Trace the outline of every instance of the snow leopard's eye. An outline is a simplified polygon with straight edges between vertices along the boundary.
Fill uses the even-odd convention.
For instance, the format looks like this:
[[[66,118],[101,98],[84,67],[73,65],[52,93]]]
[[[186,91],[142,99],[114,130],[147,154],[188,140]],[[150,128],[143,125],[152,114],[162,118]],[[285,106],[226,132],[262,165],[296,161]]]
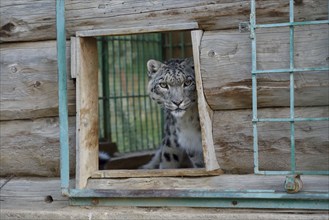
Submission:
[[[167,83],[163,82],[159,83],[160,87],[165,89],[169,88],[168,87]]]
[[[188,80],[187,78],[185,82],[184,83],[185,88],[186,87],[191,85],[192,84],[192,80],[188,78]]]

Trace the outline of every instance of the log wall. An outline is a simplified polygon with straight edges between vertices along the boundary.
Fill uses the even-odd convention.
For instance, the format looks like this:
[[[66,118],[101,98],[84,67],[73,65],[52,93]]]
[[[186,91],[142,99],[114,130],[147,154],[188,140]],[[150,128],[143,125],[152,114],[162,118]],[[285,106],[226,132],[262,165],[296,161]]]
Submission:
[[[209,31],[204,33],[201,46],[201,65],[202,77],[204,85],[204,92],[209,105],[214,110],[237,109],[251,108],[251,43],[249,37],[249,33],[240,33],[235,30],[230,31]],[[295,28],[295,65],[298,68],[317,67],[324,67],[329,66],[328,51],[328,47],[323,45],[328,45],[328,25],[320,25],[316,26],[308,26]],[[289,69],[289,32],[288,28],[272,29],[263,30],[257,34],[257,68],[262,70],[273,69]],[[295,106],[321,106],[329,104],[329,76],[327,71],[319,72],[299,72],[295,74]],[[277,73],[273,74],[268,74],[258,75],[258,107],[270,107],[289,106],[289,74]]]
[[[213,111],[213,132],[216,155],[222,168],[231,173],[252,173],[252,141],[251,116],[250,44],[249,33],[238,33],[238,26],[240,22],[249,20],[250,0],[203,0],[189,1],[185,0],[165,1],[116,0],[110,1],[99,0],[95,1],[71,0],[66,2],[66,19],[68,68],[70,64],[70,37],[75,35],[76,31],[111,28],[140,27],[195,22],[205,31],[201,40],[200,57],[203,86],[206,100]],[[51,0],[38,1],[34,0],[1,0],[0,5],[1,18],[0,23],[0,84],[1,170],[0,175],[24,175],[55,176],[59,175],[59,134],[58,121],[56,37],[55,14],[55,1]],[[328,124],[324,123],[312,123],[298,126],[296,145],[298,149],[298,162],[302,168],[319,169],[328,165]],[[316,73],[312,75],[297,73],[295,86],[297,111],[306,115],[316,112],[318,116],[326,117],[328,102],[328,73]],[[307,67],[328,65],[328,51],[326,46],[328,41],[328,25],[315,27],[309,26],[296,29],[296,64]],[[288,79],[286,74],[274,75],[267,74],[259,78],[259,105],[262,109],[260,113],[265,115],[286,113],[288,104]],[[261,145],[264,149],[261,153],[261,167],[268,169],[286,169],[288,165],[288,130],[272,127],[278,125],[270,125],[268,130],[264,130]],[[273,29],[269,32],[264,31],[259,34],[258,40],[259,68],[276,68],[287,64],[287,40],[288,35],[284,29]],[[257,0],[257,23],[288,22],[288,2],[284,0]],[[296,1],[295,10],[296,21],[328,19],[328,0],[304,0]],[[68,75],[68,100],[70,120],[70,147],[73,159],[75,146],[75,83]],[[277,157],[284,158],[278,164]]]
[[[127,1],[117,0],[108,1],[100,0],[71,0],[66,2],[66,29],[68,37],[74,35],[76,31],[95,29],[107,29],[130,27],[160,25],[180,23],[198,22],[201,29],[205,30],[226,29],[237,29],[240,21],[249,21],[250,7],[250,0],[195,0],[191,1],[183,0],[163,0],[159,1],[125,0]],[[0,28],[0,40],[3,42],[48,40],[56,38],[55,13],[55,1],[51,0],[35,1],[37,0],[22,0],[18,1],[6,0],[2,0],[0,11],[1,15]],[[287,22],[289,19],[288,1],[284,0],[257,0],[257,20],[260,23],[279,22]],[[327,19],[328,13],[328,0],[304,0],[296,2],[295,9],[296,21]]]

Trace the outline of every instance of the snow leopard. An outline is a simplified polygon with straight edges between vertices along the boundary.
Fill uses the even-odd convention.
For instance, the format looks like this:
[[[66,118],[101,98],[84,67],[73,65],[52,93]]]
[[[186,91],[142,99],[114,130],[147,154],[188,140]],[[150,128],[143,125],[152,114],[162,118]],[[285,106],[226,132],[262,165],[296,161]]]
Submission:
[[[151,99],[157,103],[163,108],[164,114],[164,132],[163,139],[158,150],[150,161],[139,168],[144,169],[165,169],[188,168],[204,168],[204,163],[201,138],[200,120],[198,112],[196,87],[193,58],[187,58],[185,59],[173,59],[163,62],[151,59],[147,63],[148,74],[149,78],[148,87],[148,93]]]

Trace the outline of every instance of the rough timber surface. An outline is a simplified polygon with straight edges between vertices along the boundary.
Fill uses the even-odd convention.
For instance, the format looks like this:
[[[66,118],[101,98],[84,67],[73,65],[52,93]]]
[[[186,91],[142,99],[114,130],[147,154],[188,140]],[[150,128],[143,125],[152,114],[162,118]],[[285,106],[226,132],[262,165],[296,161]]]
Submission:
[[[198,101],[198,109],[199,113],[201,130],[202,140],[202,145],[205,164],[206,170],[210,171],[213,170],[220,169],[216,158],[212,134],[212,120],[213,112],[209,107],[205,99],[201,76],[200,65],[200,58],[199,56],[200,52],[199,48],[200,48],[201,39],[204,31],[196,30],[191,32],[191,37],[193,42],[193,46],[195,77],[197,93]]]
[[[249,38],[250,33],[241,33],[232,30],[230,31],[206,31],[202,37],[200,58],[202,77],[204,87],[204,91],[208,104],[213,110],[240,109],[251,108],[252,99],[251,86],[251,41]],[[319,25],[300,27],[295,27],[295,49],[294,60],[296,68],[325,67],[329,67],[328,52],[328,47],[323,45],[328,45],[328,24],[323,25]],[[261,70],[276,69],[289,69],[289,28],[269,28],[257,31],[257,69]],[[294,74],[295,78],[295,106],[322,106],[329,105],[329,75],[327,71],[299,72]],[[289,106],[289,73],[277,73],[269,74],[265,74],[258,74],[257,79],[257,91],[258,107],[274,107]]]
[[[76,183],[78,188],[83,188],[85,185],[88,178],[94,171],[98,170],[98,150],[99,146],[98,133],[98,78],[98,67],[97,44],[96,38],[77,38],[77,80],[76,78],[77,86],[77,114],[76,118],[77,122],[76,134],[77,140],[77,153],[76,173],[77,179]]]
[[[173,189],[178,190],[196,189],[219,190],[227,191],[235,189],[243,191],[250,190],[269,190],[277,192],[285,192],[283,185],[286,176],[274,176],[240,175],[225,175],[210,177],[168,177],[146,178],[109,179],[90,179],[88,182],[87,188],[94,189],[108,189],[123,190],[127,189],[146,190],[156,189],[167,190]],[[306,192],[315,192],[317,191],[328,192],[329,186],[329,176],[302,176],[302,180],[304,184],[303,191]]]
[[[58,116],[58,103],[57,62],[56,41],[43,41],[45,42],[13,43],[0,44],[0,96],[0,120],[26,119],[47,117]],[[69,115],[75,115],[75,90],[74,81],[67,79]],[[67,62],[69,65],[70,55],[69,44],[67,44]],[[68,67],[68,73],[70,72]]]
[[[154,1],[132,0],[119,0],[105,1],[99,0],[95,1],[91,0],[71,0],[66,2],[65,9],[67,37],[73,36],[77,31],[96,29],[107,29],[137,27],[195,22],[199,24],[200,28],[204,30],[229,29],[237,29],[240,22],[249,20],[250,8],[250,0],[195,0],[191,1],[181,0],[166,0]],[[34,0],[1,0],[0,5],[1,20],[0,21],[0,41],[4,42],[13,41],[30,41],[56,39],[55,26],[55,1],[51,0],[36,1]],[[289,17],[289,2],[286,0],[262,0],[257,2],[257,21],[261,23],[266,23],[287,22]],[[296,21],[328,19],[328,0],[304,0],[295,2],[295,11]]]
[[[55,117],[51,118],[45,118],[29,120],[0,121],[0,138],[1,142],[0,151],[0,176],[14,175],[17,176],[59,176],[60,171],[60,167],[59,126],[59,122],[58,118]],[[74,173],[75,159],[75,117],[69,117],[69,124],[70,156],[70,163],[71,173]]]
[[[103,170],[95,171],[91,176],[91,178],[120,178],[141,177],[171,177],[176,176],[180,177],[184,176],[188,177],[203,176],[214,176],[223,174],[223,171],[219,169],[214,170],[210,170],[210,171],[203,168],[194,168],[192,169],[164,169],[160,170],[156,169],[148,170]]]
[[[252,120],[252,110],[245,110],[223,111],[214,111],[213,124],[213,134],[216,153],[218,162],[220,166],[224,171],[232,173],[253,173],[253,132],[251,120]],[[295,122],[295,135],[296,157],[297,170],[328,170],[329,164],[329,121],[316,122]],[[272,123],[258,123],[259,141],[259,161],[261,170],[290,170],[290,126],[289,122]],[[311,107],[295,108],[295,117],[328,117],[329,106]],[[265,108],[258,110],[258,118],[289,118],[289,108]]]
[[[206,219],[213,220],[218,219],[229,220],[233,219],[244,220],[264,219],[265,220],[307,220],[311,219],[318,220],[327,220],[327,216],[328,212],[322,211],[296,210],[275,210],[235,209],[203,208],[190,208],[168,207],[161,208],[149,207],[93,207],[89,206],[79,207],[69,207],[67,198],[62,197],[60,193],[60,180],[52,178],[12,178],[1,190],[1,197],[0,204],[1,206],[0,219],[4,220],[15,219],[33,219],[37,220],[52,219],[123,219],[144,219],[148,220],[155,219],[188,219],[195,220]],[[135,181],[135,188],[146,188],[154,186],[161,188],[168,188],[168,184],[181,188],[196,187],[190,184],[193,180],[182,178],[177,182],[167,178],[157,178],[146,182],[144,178]],[[328,187],[328,180],[323,177],[318,177],[314,179],[317,184],[312,184],[312,177],[305,177],[304,183],[312,188],[317,188],[323,183],[322,187]],[[110,187],[111,185],[119,189],[132,185],[126,180],[113,180],[115,181],[103,180],[103,187]],[[227,187],[239,183],[231,176],[227,176],[227,180],[217,180],[217,182],[222,182],[222,184],[217,184],[217,186]],[[238,179],[251,182],[249,175]],[[54,201],[50,203],[45,201],[47,196],[51,196]],[[274,181],[277,184],[282,181],[282,177]],[[216,181],[205,180],[213,185]],[[0,183],[5,182],[5,179],[0,179]],[[265,177],[259,177],[263,181]],[[209,187],[214,187],[215,185]]]

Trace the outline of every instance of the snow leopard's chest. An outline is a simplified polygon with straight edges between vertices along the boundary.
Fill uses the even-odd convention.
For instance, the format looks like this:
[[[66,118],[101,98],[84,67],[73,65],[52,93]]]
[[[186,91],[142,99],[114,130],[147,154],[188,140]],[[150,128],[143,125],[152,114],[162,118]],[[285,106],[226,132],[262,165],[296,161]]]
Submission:
[[[201,135],[201,131],[197,107],[194,107],[185,113],[183,117],[177,118],[174,117],[174,120],[168,120],[167,124],[168,123],[172,123],[170,124],[171,130],[165,135],[169,135],[171,140],[172,138],[176,144],[176,148],[177,147],[184,149],[185,149],[188,154],[202,151]]]
[[[187,151],[187,153],[191,153],[195,152],[202,151],[201,135],[201,131],[198,116],[196,111],[195,115],[191,115],[187,117],[182,118],[182,120],[178,120],[177,122],[178,134],[178,141],[179,145]]]

